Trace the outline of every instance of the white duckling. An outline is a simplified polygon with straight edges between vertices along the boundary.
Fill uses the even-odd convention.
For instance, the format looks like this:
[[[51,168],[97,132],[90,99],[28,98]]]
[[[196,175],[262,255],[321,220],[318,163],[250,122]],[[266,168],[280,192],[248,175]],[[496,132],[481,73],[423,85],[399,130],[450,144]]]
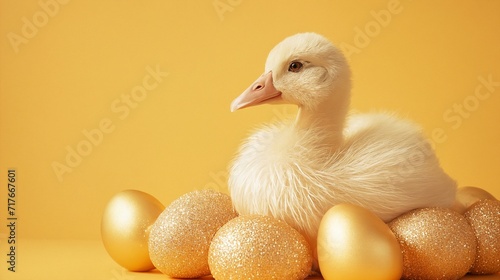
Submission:
[[[335,46],[322,36],[314,33],[302,33],[287,38],[272,49],[266,61],[264,74],[230,104],[232,111],[251,106],[269,103],[285,103],[298,105],[297,119],[287,122],[270,124],[252,134],[242,146],[231,167],[228,185],[235,208],[240,214],[256,214],[271,215],[286,222],[305,235],[314,249],[320,221],[327,210],[338,203],[346,202],[368,208],[386,222],[412,209],[431,206],[450,207],[455,200],[456,182],[443,171],[435,154],[419,127],[413,123],[388,114],[355,114],[348,116],[351,89],[350,70],[345,57]]]

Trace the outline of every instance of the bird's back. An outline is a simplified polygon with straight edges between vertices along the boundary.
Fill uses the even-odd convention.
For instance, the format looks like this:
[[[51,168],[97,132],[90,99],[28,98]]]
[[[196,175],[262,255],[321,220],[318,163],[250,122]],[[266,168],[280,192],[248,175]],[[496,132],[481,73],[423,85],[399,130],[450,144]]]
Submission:
[[[412,209],[433,206],[451,206],[454,200],[456,183],[442,170],[431,146],[415,124],[386,114],[362,114],[349,117],[344,132],[344,141],[339,147],[328,146],[323,139],[327,138],[329,132],[318,128],[297,131],[292,124],[285,123],[266,127],[253,134],[241,148],[238,156],[232,164],[229,181],[229,188],[236,210],[241,214],[258,214],[271,215],[285,221],[303,233],[311,240],[315,240],[320,221],[325,212],[335,204],[346,202],[362,206],[372,211],[384,220],[388,221]]]

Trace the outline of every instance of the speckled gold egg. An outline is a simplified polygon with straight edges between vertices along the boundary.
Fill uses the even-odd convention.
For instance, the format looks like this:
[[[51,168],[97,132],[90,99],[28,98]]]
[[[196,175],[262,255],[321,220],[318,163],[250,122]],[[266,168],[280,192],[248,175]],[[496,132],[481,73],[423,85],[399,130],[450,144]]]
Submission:
[[[500,272],[500,201],[496,200],[486,199],[477,202],[468,209],[464,215],[465,217],[472,227],[477,239],[477,253],[475,261],[470,270],[471,273],[478,274],[491,274]]]
[[[231,220],[218,231],[211,244],[209,254],[209,264],[213,277],[218,280],[280,279],[293,280],[301,280],[307,277],[311,270],[312,262],[311,248],[302,235],[286,223],[269,216],[251,215],[246,215]]]
[[[364,279],[377,280],[399,280],[402,274],[402,256],[399,244],[389,227],[377,216],[371,212],[361,207],[348,204],[340,204],[331,208],[323,217],[319,229],[317,243],[318,260],[321,272],[325,280],[341,279],[346,280]]]
[[[123,267],[131,271],[147,271],[155,268],[149,258],[148,245],[148,240],[149,228],[165,208],[157,199],[150,195],[141,191],[135,190],[125,190],[114,195],[107,204],[104,210],[101,222],[101,235],[104,246],[111,257],[119,264]]]
[[[161,214],[153,225],[150,232],[149,245],[150,258],[157,269],[169,276],[177,278],[196,278],[210,274],[208,263],[208,250],[213,237],[219,228],[238,215],[233,208],[230,197],[226,194],[210,190],[203,190],[187,193],[170,204]]]
[[[400,243],[401,248],[403,255],[403,279],[458,279],[465,275],[473,264],[476,254],[476,238],[471,227],[463,216],[455,211],[444,208],[424,208],[414,210],[400,216],[389,223],[390,228],[395,234]]]
[[[466,212],[469,207],[475,203],[480,200],[486,199],[497,200],[494,196],[485,190],[477,187],[469,186],[457,188],[455,204],[453,208],[455,210],[462,214]]]

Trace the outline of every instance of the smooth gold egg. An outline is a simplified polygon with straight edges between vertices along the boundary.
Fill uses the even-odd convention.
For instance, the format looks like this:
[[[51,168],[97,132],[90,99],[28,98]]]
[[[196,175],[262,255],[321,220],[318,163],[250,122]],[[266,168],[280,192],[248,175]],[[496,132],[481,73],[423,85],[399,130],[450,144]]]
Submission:
[[[312,262],[311,248],[305,239],[300,233],[284,222],[269,216],[253,215],[246,215],[233,219],[221,228],[213,239],[209,253],[209,264],[213,277],[218,280],[280,279],[293,280],[302,280],[307,277],[311,270]]]
[[[391,230],[381,219],[371,212],[363,208],[349,204],[340,204],[331,208],[324,216],[320,224],[317,241],[318,262],[322,274],[325,280],[337,279],[350,280],[358,279],[383,280],[400,279],[402,272],[402,256],[399,244]]]
[[[231,198],[226,194],[210,190],[204,190],[187,193],[170,204],[161,214],[151,228],[149,242],[150,258],[158,270],[169,276],[176,278],[196,278],[210,274],[208,262],[208,251],[213,237],[219,228],[237,216],[232,205]]]
[[[104,210],[101,222],[101,235],[104,246],[111,257],[121,266],[131,271],[147,271],[155,268],[149,258],[148,245],[148,228],[152,225],[165,207],[154,197],[146,193],[136,190],[125,190],[114,195],[107,204]]]
[[[485,200],[481,200],[471,206],[464,215],[467,220],[471,225],[477,239],[477,253],[475,261],[469,272],[476,274],[491,274],[500,272],[500,201],[496,200],[486,199]]]
[[[465,275],[474,262],[476,254],[476,238],[471,227],[463,216],[455,211],[444,208],[423,208],[411,211],[400,216],[389,223],[390,228],[395,234],[400,243],[401,248],[403,255],[403,279],[458,279]]]
[[[462,187],[457,189],[455,203],[453,209],[462,214],[466,212],[469,207],[478,201],[484,199],[497,200],[494,196],[485,190],[477,187],[469,186],[465,186],[467,187]]]

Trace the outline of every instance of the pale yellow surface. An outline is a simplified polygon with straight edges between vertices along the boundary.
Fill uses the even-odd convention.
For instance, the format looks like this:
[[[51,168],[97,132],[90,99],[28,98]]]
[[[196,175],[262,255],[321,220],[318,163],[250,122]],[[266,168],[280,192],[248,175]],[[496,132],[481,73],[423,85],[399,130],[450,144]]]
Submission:
[[[166,205],[184,193],[197,189],[208,188],[226,191],[226,169],[239,144],[260,123],[292,116],[296,109],[288,106],[265,106],[229,113],[229,103],[261,74],[268,51],[284,37],[303,31],[313,31],[323,34],[349,51],[354,83],[352,107],[359,111],[382,110],[394,111],[421,124],[426,134],[432,137],[444,169],[462,185],[480,186],[500,198],[500,84],[500,1],[312,1],[252,1],[244,0],[168,1],[162,0],[140,1],[115,0],[107,1],[20,1],[0,0],[0,182],[6,183],[6,168],[17,168],[16,215],[18,219],[17,237],[32,238],[99,240],[100,219],[106,203],[112,195],[124,189],[133,188],[152,194]],[[26,243],[19,257],[19,269],[27,272],[35,262],[24,259],[35,251]],[[6,187],[0,187],[0,224],[6,223]],[[51,261],[40,252],[47,273],[54,271],[62,265]],[[57,253],[58,260],[78,260],[79,251],[69,246],[64,250],[74,258],[64,258]],[[112,278],[111,270],[116,267],[100,252],[98,257],[111,264],[103,269],[107,279]],[[86,261],[70,263],[74,269],[85,269]],[[5,245],[6,226],[0,226],[1,245]],[[485,88],[480,79],[492,80],[494,84]],[[83,154],[78,161],[70,151],[79,150]],[[0,271],[5,271],[5,262],[0,261]],[[91,143],[85,134],[95,135]],[[463,112],[457,112],[458,105],[464,107]],[[39,3],[51,3],[47,8]]]

